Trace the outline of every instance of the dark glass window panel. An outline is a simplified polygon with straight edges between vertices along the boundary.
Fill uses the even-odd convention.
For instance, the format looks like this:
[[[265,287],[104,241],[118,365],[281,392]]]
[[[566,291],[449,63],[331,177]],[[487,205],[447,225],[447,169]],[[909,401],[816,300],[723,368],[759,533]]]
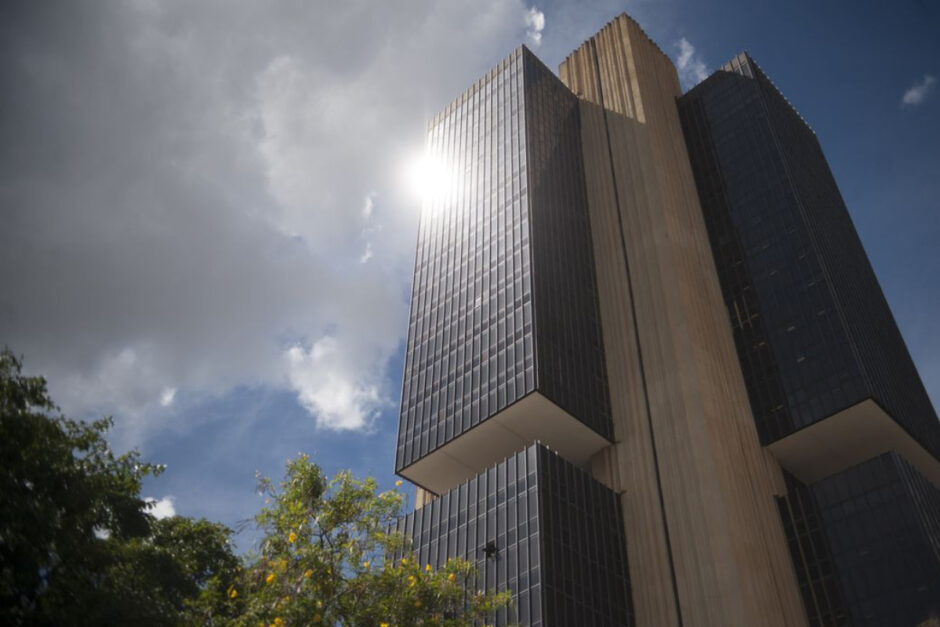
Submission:
[[[511,608],[492,617],[493,624],[551,624],[632,625],[633,619],[620,498],[586,473],[540,445],[532,445],[401,520],[398,527],[413,539],[413,549],[436,568],[444,564],[448,555],[458,555],[476,564],[480,584],[499,590],[510,589],[515,602]],[[466,544],[458,543],[454,553],[441,549],[453,526],[467,534]],[[448,504],[461,501],[465,492],[471,505],[476,499],[477,507],[457,508],[454,522],[442,512],[454,511]],[[487,543],[495,539],[497,554],[488,558],[483,551]],[[488,506],[490,494],[506,494],[506,499]]]

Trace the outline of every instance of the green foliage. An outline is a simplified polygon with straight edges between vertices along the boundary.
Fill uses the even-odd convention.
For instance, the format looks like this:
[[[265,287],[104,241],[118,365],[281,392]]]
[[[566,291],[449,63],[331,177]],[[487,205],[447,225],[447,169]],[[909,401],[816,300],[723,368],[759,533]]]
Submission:
[[[389,530],[402,507],[402,495],[396,491],[379,492],[374,479],[358,480],[343,471],[329,481],[305,455],[288,462],[285,480],[278,486],[263,478],[260,486],[268,504],[255,519],[265,534],[258,553],[245,568],[238,583],[228,590],[229,604],[237,609],[236,625],[326,625],[399,626],[414,625],[459,626],[475,624],[509,602],[509,593],[491,594],[471,590],[476,576],[470,563],[454,559],[439,570],[415,562],[402,535]],[[393,555],[408,555],[396,560]]]
[[[0,623],[45,625],[106,624],[173,625],[187,617],[187,603],[202,594],[214,578],[233,578],[238,565],[228,543],[230,531],[220,524],[177,518],[155,522],[140,494],[142,478],[162,472],[161,466],[142,462],[136,450],[116,457],[104,437],[112,421],[104,419],[88,423],[66,419],[48,397],[44,378],[23,376],[20,361],[6,349],[0,355],[0,517]]]
[[[346,471],[329,480],[305,455],[288,462],[284,482],[260,481],[266,504],[255,520],[265,535],[258,553],[241,561],[230,550],[231,529],[213,522],[177,517],[155,521],[140,493],[143,478],[161,473],[163,467],[142,462],[137,451],[115,456],[105,438],[111,419],[88,423],[66,419],[48,397],[44,378],[23,376],[20,361],[6,349],[0,357],[0,625],[263,625],[460,626],[476,624],[510,601],[508,593],[496,594],[473,590],[476,575],[468,562],[454,559],[439,570],[416,563],[402,535],[390,530],[401,511],[403,497],[396,490],[380,492],[374,479],[356,480]]]

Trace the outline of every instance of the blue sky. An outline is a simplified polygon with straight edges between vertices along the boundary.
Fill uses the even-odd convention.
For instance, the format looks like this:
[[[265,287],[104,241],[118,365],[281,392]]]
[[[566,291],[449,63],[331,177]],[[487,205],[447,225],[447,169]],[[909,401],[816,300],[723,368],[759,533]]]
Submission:
[[[616,14],[628,11],[676,62],[687,87],[743,49],[749,52],[816,131],[911,352],[935,404],[940,400],[940,335],[932,323],[940,306],[940,85],[940,6],[930,2],[861,3],[775,2],[624,2],[532,3],[509,1],[377,3],[357,0],[339,3],[165,2],[139,0],[82,6],[4,3],[0,31],[0,341],[23,353],[29,370],[47,375],[54,397],[71,416],[115,415],[114,445],[139,448],[148,459],[167,464],[167,472],[146,484],[146,495],[170,499],[176,512],[237,524],[258,510],[254,472],[279,477],[285,459],[305,451],[331,472],[347,467],[391,485],[398,397],[418,202],[404,172],[421,151],[425,121],[520,43],[526,43],[551,67]]]

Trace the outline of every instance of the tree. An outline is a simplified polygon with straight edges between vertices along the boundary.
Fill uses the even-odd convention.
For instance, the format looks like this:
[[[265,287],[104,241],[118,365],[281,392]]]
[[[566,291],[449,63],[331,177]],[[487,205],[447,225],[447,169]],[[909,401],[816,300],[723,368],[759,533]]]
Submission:
[[[238,581],[227,591],[229,614],[237,625],[342,625],[383,626],[430,625],[454,627],[474,624],[510,601],[509,592],[497,594],[471,590],[475,578],[472,565],[464,560],[451,560],[440,570],[416,562],[403,535],[394,531],[392,525],[401,512],[402,496],[395,490],[379,492],[374,479],[359,480],[342,471],[329,481],[318,466],[303,455],[288,462],[284,481],[277,486],[267,479],[261,479],[261,491],[268,503],[255,519],[264,534],[258,554],[249,560]],[[223,608],[205,607],[204,618],[211,621]]]
[[[20,361],[7,349],[0,357],[0,625],[276,625],[434,625],[444,627],[469,626],[509,602],[509,595],[474,591],[475,572],[468,562],[454,559],[439,570],[416,562],[404,537],[393,530],[404,499],[396,490],[380,492],[374,479],[358,480],[345,471],[330,480],[304,455],[288,462],[284,482],[260,481],[267,503],[255,519],[264,535],[257,554],[240,559],[231,552],[231,530],[221,524],[182,517],[155,520],[140,493],[143,477],[161,473],[162,466],[143,462],[136,450],[116,457],[105,439],[112,422],[109,418],[88,423],[65,418],[49,398],[44,378],[23,376]]]
[[[175,625],[186,617],[189,602],[201,595],[213,578],[234,578],[238,564],[228,542],[231,531],[219,524],[180,518],[157,521],[148,513],[150,505],[140,497],[141,482],[145,476],[159,474],[163,467],[141,461],[137,450],[116,457],[104,437],[112,422],[108,418],[88,423],[64,418],[48,396],[44,378],[22,375],[22,363],[7,349],[0,353],[0,589],[0,623],[14,625],[118,624]]]

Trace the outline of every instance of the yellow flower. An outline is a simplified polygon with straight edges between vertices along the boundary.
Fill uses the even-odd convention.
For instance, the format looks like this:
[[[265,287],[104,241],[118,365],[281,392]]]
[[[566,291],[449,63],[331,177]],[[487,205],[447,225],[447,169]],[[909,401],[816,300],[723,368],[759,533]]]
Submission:
[[[402,486],[403,483],[402,480],[397,480],[395,483],[396,487],[398,487]]]
[[[232,588],[229,593],[229,597],[232,599],[235,599],[238,595],[238,593],[236,589]]]
[[[427,564],[425,568],[426,572],[431,572],[432,568],[430,564]]]
[[[308,579],[312,577],[313,571],[309,569],[304,572],[303,576]]]
[[[265,580],[267,584],[270,584],[274,582],[275,578],[275,577],[274,573],[269,573]]]
[[[363,567],[367,569],[370,567],[370,562],[368,561],[364,561],[363,563]]]
[[[283,627],[284,623],[285,624],[284,620],[277,616],[274,620],[274,624],[278,627]]]
[[[389,623],[385,622],[381,622],[383,623],[380,623],[380,627],[389,627]]]
[[[296,533],[292,532],[288,535],[288,539],[289,543],[294,543],[297,539],[297,537]]]
[[[413,587],[415,585],[416,581],[415,577],[413,576],[409,576],[408,579],[409,586]]]
[[[403,565],[407,564],[407,559],[405,558],[401,558],[401,564]]]
[[[454,574],[452,573],[451,572],[448,576],[448,579],[450,582],[454,582],[456,578]]]

